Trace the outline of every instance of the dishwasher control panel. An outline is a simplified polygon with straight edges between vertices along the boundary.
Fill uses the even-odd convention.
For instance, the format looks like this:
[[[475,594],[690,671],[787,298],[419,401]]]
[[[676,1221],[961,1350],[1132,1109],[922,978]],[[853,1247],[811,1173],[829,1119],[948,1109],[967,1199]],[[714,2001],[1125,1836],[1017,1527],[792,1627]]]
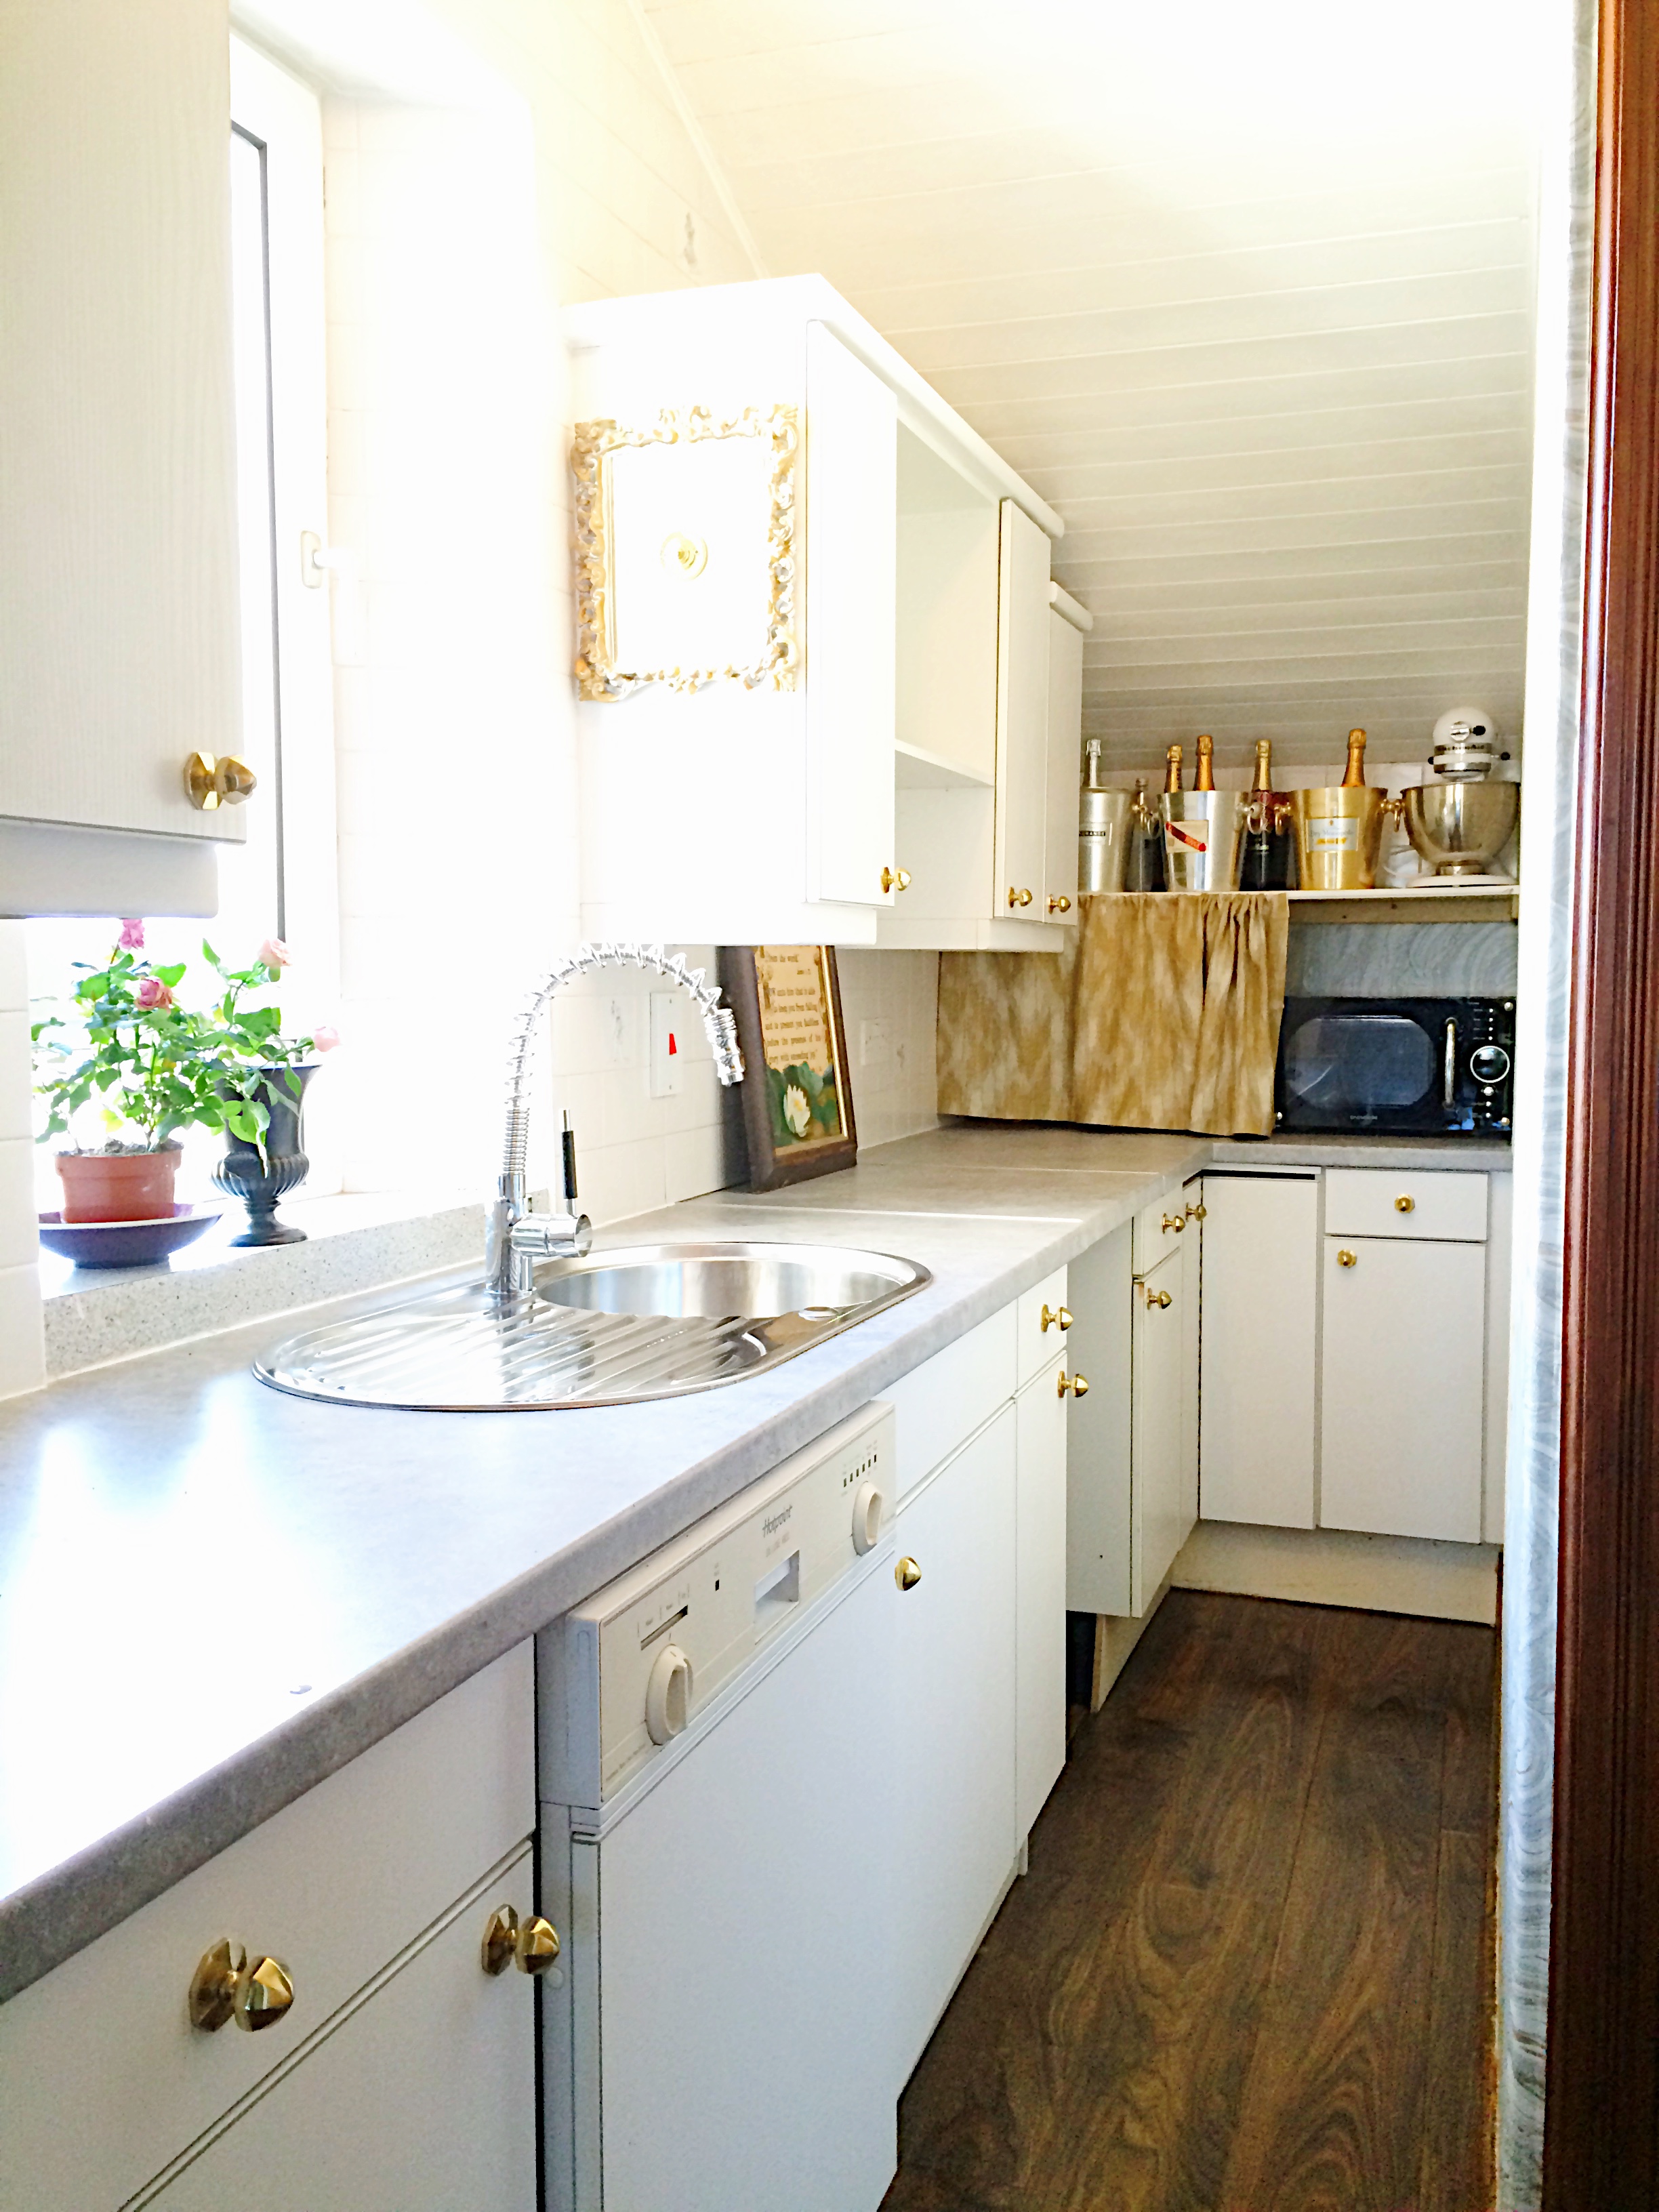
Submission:
[[[694,1720],[696,1715],[781,1629],[849,1571],[891,1526],[895,1484],[894,1419],[890,1407],[877,1403],[851,1417],[544,1632],[539,1644],[544,1706],[542,1795],[551,1802],[597,1811]]]

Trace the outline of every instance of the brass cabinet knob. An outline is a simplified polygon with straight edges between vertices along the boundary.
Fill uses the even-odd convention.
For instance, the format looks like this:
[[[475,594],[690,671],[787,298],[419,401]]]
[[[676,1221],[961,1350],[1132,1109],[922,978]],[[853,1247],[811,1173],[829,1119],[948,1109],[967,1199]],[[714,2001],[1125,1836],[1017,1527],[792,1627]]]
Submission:
[[[921,1572],[919,1565],[914,1558],[907,1555],[898,1560],[895,1568],[895,1580],[900,1591],[908,1591],[916,1587],[921,1578]]]
[[[1028,907],[1032,903],[1033,893],[1030,889],[1018,889],[1011,886],[1006,896],[1010,908]]]
[[[1048,896],[1047,906],[1049,913],[1058,912],[1062,914],[1070,912],[1073,902],[1069,896],[1063,895]]]
[[[1187,1218],[1201,1222],[1206,1218],[1207,1210],[1202,1201],[1196,1203],[1189,1203],[1186,1209]]]
[[[1172,1304],[1172,1295],[1165,1291],[1157,1291],[1148,1288],[1144,1282],[1139,1285],[1148,1310],[1154,1309],[1166,1309]]]
[[[222,804],[239,805],[257,788],[257,777],[246,763],[234,757],[194,753],[190,756],[185,765],[185,787],[193,805],[201,811],[215,811]]]
[[[1073,1316],[1064,1304],[1051,1310],[1045,1302],[1041,1311],[1041,1329],[1045,1334],[1051,1326],[1058,1328],[1063,1334],[1073,1325]]]
[[[1357,1265],[1357,1255],[1353,1251],[1346,1249],[1339,1250],[1337,1255],[1338,1264],[1344,1268],[1352,1268]]]
[[[1415,1204],[1414,1198],[1409,1194],[1401,1194],[1395,1199],[1395,1211],[1402,1214],[1408,1214],[1414,1211]]]
[[[202,1955],[187,1992],[189,2014],[192,2026],[212,2033],[231,2020],[246,2032],[257,2032],[276,2023],[292,2006],[295,1989],[287,1969],[277,1960],[261,1954],[251,1965],[242,1947],[222,1939]]]
[[[1164,1232],[1173,1231],[1178,1233],[1183,1231],[1187,1223],[1187,1214],[1183,1213],[1176,1215],[1164,1214],[1162,1218],[1162,1228]]]
[[[520,1972],[533,1976],[544,1974],[555,1966],[561,1954],[561,1940],[552,1924],[541,1916],[532,1916],[521,1922],[512,1905],[502,1905],[489,1915],[481,1948],[481,1964],[485,1972],[496,1977],[514,1965]]]
[[[1090,1385],[1086,1378],[1079,1373],[1069,1377],[1062,1369],[1057,1377],[1057,1395],[1062,1399],[1069,1393],[1075,1398],[1081,1398],[1088,1394]]]
[[[884,867],[880,879],[880,887],[884,893],[896,890],[902,892],[908,889],[911,880],[910,874],[907,870],[901,868],[896,871],[890,867]]]

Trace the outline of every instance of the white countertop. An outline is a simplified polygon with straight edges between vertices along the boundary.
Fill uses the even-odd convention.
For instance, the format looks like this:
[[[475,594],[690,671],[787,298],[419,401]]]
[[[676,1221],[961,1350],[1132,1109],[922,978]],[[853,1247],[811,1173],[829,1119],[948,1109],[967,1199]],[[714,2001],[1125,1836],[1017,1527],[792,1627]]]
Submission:
[[[250,1373],[252,1355],[287,1332],[280,1316],[76,1376],[0,1407],[0,2002],[34,1979],[1029,1287],[1211,1161],[1509,1168],[1508,1148],[1461,1140],[1242,1140],[977,1123],[880,1147],[854,1170],[764,1196],[724,1193],[615,1226],[600,1244],[724,1235],[870,1245],[922,1262],[935,1279],[918,1295],[766,1373],[706,1393],[631,1407],[467,1416],[324,1406],[266,1389]],[[383,1290],[329,1310],[385,1304]]]

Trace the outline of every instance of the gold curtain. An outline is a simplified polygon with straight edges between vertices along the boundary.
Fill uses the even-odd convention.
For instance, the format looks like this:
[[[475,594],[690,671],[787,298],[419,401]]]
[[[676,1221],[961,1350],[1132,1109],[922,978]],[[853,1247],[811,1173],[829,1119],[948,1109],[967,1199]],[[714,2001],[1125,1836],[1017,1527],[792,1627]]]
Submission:
[[[1289,903],[1282,893],[1164,894],[1085,897],[1075,939],[1061,954],[948,953],[941,956],[939,1032],[939,1110],[945,1113],[1216,1133],[1270,1133],[1273,1127],[1273,1081],[1285,988]]]

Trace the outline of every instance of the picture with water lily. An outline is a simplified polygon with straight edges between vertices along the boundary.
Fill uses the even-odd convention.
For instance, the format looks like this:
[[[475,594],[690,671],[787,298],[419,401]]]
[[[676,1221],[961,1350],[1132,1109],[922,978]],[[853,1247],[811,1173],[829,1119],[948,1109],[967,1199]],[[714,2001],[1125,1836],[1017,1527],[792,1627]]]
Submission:
[[[33,1024],[37,1095],[47,1107],[40,1141],[64,1139],[57,1159],[65,1187],[64,1220],[151,1218],[106,1209],[134,1204],[170,1212],[179,1132],[198,1127],[263,1152],[274,1101],[301,1098],[306,1073],[339,1041],[333,1029],[320,1024],[307,1034],[284,1034],[280,1006],[268,998],[291,960],[281,939],[267,938],[246,966],[232,967],[204,940],[201,955],[215,981],[202,994],[185,991],[188,963],[155,963],[148,955],[143,920],[128,919],[103,964],[76,963],[81,976],[70,997]],[[91,1199],[77,1203],[76,1185]]]
[[[856,1150],[834,948],[830,947],[759,945],[728,948],[722,957],[721,980],[734,1011],[745,1063],[761,1078],[745,1085],[743,1103],[751,1188],[768,1189],[854,1164]]]

